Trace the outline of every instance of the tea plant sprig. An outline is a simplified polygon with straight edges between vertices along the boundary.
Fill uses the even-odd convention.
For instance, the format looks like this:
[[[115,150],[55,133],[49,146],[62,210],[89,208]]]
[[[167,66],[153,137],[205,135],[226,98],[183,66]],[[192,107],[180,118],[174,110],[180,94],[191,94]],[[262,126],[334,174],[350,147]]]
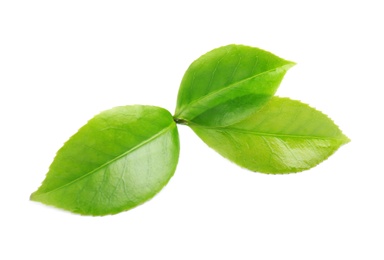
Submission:
[[[273,96],[286,72],[295,64],[260,49],[241,45],[229,45],[212,50],[194,61],[187,70],[182,80],[178,95],[175,115],[160,107],[135,105],[116,107],[98,114],[69,139],[57,153],[41,186],[31,196],[31,200],[55,206],[78,214],[99,216],[118,213],[130,209],[143,203],[151,198],[163,188],[174,174],[178,162],[179,150],[179,138],[176,124],[188,125],[205,143],[224,157],[241,166],[255,172],[278,174],[299,172],[315,166],[329,157],[342,145],[348,143],[349,139],[341,131],[325,114],[299,101]]]

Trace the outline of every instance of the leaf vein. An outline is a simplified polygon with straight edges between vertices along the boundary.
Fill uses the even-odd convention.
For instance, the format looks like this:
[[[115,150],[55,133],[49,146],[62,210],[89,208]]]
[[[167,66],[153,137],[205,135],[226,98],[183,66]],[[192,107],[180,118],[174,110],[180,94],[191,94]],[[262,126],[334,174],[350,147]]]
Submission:
[[[255,75],[249,77],[234,83],[230,84],[229,85],[219,89],[217,91],[213,91],[185,105],[183,109],[180,110],[180,111],[176,117],[180,117],[186,111],[188,112],[188,108],[194,107],[193,106],[197,103],[199,103],[216,95],[221,96],[220,92],[221,93],[224,92],[231,88],[236,86],[242,83],[253,79],[263,75],[267,74],[276,70],[281,69],[288,68],[292,66],[290,63],[276,68],[271,69]]]
[[[169,131],[173,126],[173,120],[170,125],[151,137],[143,141],[130,149],[122,154],[112,159],[93,170],[77,178],[72,181],[47,192],[45,192],[40,194],[36,194],[33,196],[41,196],[58,190],[65,187],[69,186],[86,177],[94,173],[118,160],[122,158],[128,154],[138,149],[153,140],[159,137]]]
[[[297,135],[291,134],[293,135],[288,134],[272,133],[260,132],[249,130],[239,129],[235,128],[231,128],[225,127],[227,128],[204,127],[204,128],[223,132],[232,131],[233,131],[246,134],[251,134],[261,136],[273,137],[280,138],[293,138],[310,139],[333,140],[337,140],[341,138],[333,137],[321,136],[301,135]],[[197,126],[200,127],[202,126]]]

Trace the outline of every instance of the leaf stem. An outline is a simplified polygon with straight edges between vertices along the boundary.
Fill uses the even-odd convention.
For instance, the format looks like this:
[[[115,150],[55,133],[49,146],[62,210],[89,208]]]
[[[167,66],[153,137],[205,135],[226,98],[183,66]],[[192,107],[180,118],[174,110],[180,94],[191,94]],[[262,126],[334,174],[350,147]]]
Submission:
[[[189,125],[189,121],[187,121],[187,120],[174,117],[173,116],[173,120],[178,124],[185,125]]]

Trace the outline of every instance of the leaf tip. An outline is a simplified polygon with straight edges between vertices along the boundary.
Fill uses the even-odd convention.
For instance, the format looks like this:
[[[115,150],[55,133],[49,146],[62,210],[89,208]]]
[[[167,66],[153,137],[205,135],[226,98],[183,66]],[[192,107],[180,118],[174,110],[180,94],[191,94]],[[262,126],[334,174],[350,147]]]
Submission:
[[[40,192],[39,194],[39,189],[38,189],[32,193],[31,194],[29,198],[30,201],[41,202],[41,199],[40,201],[39,197],[41,194]]]
[[[293,67],[293,66],[297,65],[297,63],[292,61],[287,60],[287,62],[286,60],[287,64],[283,66],[285,70],[287,70]]]
[[[343,133],[342,141],[342,145],[349,144],[347,143],[351,142],[351,139],[345,135]]]
[[[37,192],[33,192],[32,194],[31,192],[30,198],[29,196],[30,201],[37,201],[36,198],[35,193]]]

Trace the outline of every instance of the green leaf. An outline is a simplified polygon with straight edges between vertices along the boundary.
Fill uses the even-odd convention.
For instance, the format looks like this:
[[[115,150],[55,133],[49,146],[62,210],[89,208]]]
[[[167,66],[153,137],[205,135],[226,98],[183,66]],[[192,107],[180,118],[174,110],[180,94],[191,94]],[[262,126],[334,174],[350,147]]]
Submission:
[[[130,209],[148,200],[161,190],[173,175],[178,161],[179,151],[179,142],[177,128],[170,113],[163,108],[148,106],[122,106],[105,111],[94,117],[74,135],[70,138],[58,152],[41,187],[31,195],[31,200],[37,201],[84,215],[100,215],[113,214]]]
[[[264,107],[244,120],[230,126],[224,127],[208,127],[191,124],[190,126],[203,141],[223,156],[241,166],[251,170],[266,173],[287,173],[303,171],[316,165],[326,159],[336,151],[340,146],[349,142],[349,140],[332,121],[325,115],[319,111],[303,103],[285,98],[273,97]]]
[[[270,53],[257,48],[240,45],[227,45],[213,50],[202,56],[192,63],[186,72],[182,80],[179,90],[175,115],[176,120],[181,121],[187,121],[206,126],[226,126],[240,121],[259,109],[273,96],[287,70],[294,65],[294,63],[280,58]]]

